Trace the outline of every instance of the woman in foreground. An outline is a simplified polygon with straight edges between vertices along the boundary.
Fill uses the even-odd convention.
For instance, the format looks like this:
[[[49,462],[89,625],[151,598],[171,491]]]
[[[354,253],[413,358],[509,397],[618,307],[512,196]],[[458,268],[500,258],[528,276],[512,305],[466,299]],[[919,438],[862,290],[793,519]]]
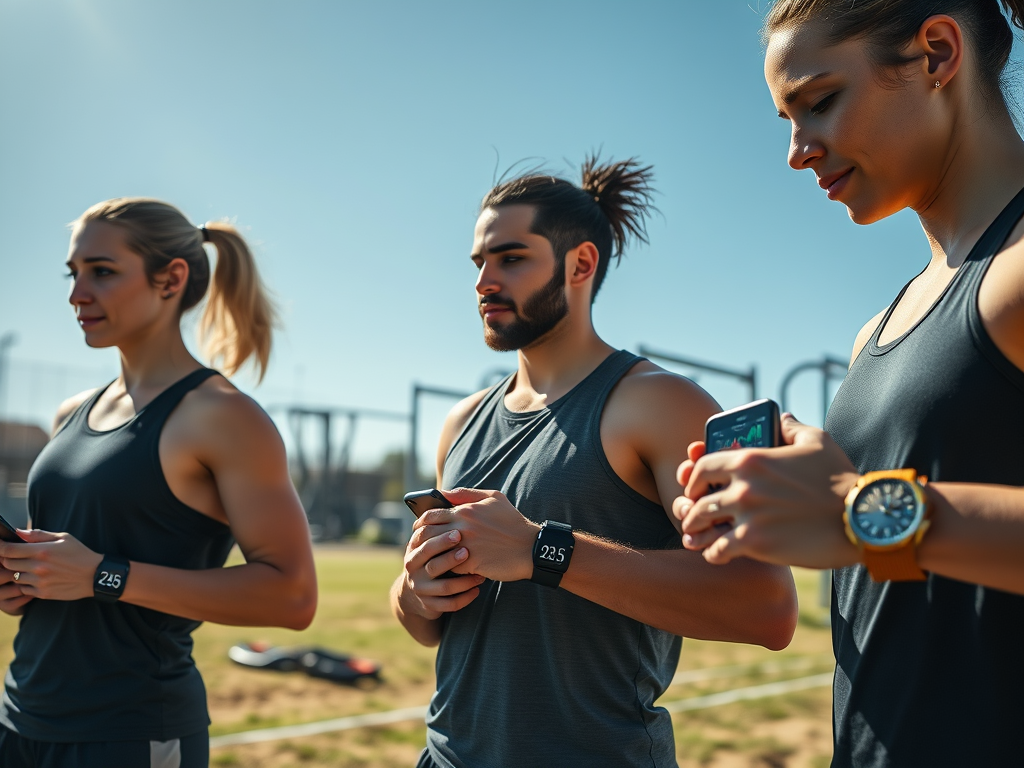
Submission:
[[[316,608],[316,583],[306,518],[292,486],[280,437],[268,415],[215,371],[204,367],[187,351],[180,330],[181,314],[207,298],[201,325],[211,354],[232,374],[251,358],[262,376],[269,358],[273,313],[244,240],[232,226],[217,222],[197,229],[174,207],[156,200],[120,198],[92,206],[74,225],[67,266],[72,283],[70,300],[89,347],[118,347],[123,371],[113,383],[65,402],[57,414],[54,437],[38,458],[29,477],[29,505],[33,530],[20,532],[27,543],[0,543],[0,611],[22,617],[0,707],[0,766],[78,768],[190,768],[208,765],[206,693],[191,655],[191,633],[203,620],[234,625],[308,626]],[[238,543],[246,563],[222,568],[234,541]],[[218,261],[212,279],[204,242],[215,248]]]
[[[1016,0],[777,0],[766,20],[766,78],[780,116],[793,126],[789,162],[794,169],[811,169],[830,198],[846,205],[853,221],[867,225],[909,207],[918,213],[932,255],[925,268],[856,338],[849,375],[833,401],[824,432],[784,418],[785,448],[708,454],[696,443],[679,473],[686,492],[674,505],[684,529],[684,544],[720,564],[741,556],[814,568],[836,568],[831,616],[837,665],[834,691],[835,767],[1020,766],[1024,757],[1024,656],[1020,652],[1024,622],[1024,153],[1000,85],[1013,40],[1009,18],[1020,27],[1024,2]]]

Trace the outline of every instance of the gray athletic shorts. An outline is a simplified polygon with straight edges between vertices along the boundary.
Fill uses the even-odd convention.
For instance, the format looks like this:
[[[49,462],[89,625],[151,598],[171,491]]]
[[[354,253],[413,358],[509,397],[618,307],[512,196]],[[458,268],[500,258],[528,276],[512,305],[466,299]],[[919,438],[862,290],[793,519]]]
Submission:
[[[115,768],[209,768],[209,736],[206,730],[182,738],[164,742],[138,741],[61,743],[30,740],[4,727],[0,727],[0,765],[4,768]]]

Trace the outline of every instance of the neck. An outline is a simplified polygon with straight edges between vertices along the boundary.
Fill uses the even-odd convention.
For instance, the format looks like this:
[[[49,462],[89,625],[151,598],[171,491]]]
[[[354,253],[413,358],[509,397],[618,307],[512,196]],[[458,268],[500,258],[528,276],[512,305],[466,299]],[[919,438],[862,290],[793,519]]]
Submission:
[[[530,346],[518,351],[518,370],[514,387],[509,394],[509,407],[513,410],[534,410],[558,399],[590,374],[615,349],[600,339],[593,328],[588,307],[586,312],[579,312],[577,317],[571,312],[553,330]]]
[[[1024,145],[1007,112],[973,122],[963,120],[957,139],[951,147],[944,161],[942,174],[936,187],[923,204],[915,207],[931,247],[933,262],[942,262],[954,268],[964,261],[973,245],[999,212],[1024,185]]]
[[[168,327],[122,343],[118,345],[121,361],[121,380],[126,392],[135,398],[136,393],[146,400],[146,395],[163,390],[200,366],[184,344],[179,327],[175,323],[174,327]]]

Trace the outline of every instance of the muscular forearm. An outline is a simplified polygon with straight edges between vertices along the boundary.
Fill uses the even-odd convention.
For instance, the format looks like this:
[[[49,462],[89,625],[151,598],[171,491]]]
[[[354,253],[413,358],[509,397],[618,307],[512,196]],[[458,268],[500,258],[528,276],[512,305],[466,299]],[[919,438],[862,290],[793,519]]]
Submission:
[[[928,486],[933,507],[932,525],[918,549],[918,562],[922,569],[962,581],[978,584],[1024,595],[1024,566],[1021,555],[1024,550],[1024,489],[1006,486],[948,483],[935,483]]]
[[[697,554],[681,550],[638,551],[578,532],[571,567],[562,579],[561,587],[612,610],[647,624],[684,636],[698,639],[753,643],[777,650],[789,644],[796,624],[798,604],[790,569],[743,559],[729,565],[730,575],[724,576],[722,567],[709,565]]]
[[[413,639],[426,647],[435,647],[440,643],[441,635],[441,619],[429,619],[404,608],[402,598],[402,591],[405,584],[405,574],[403,573],[396,580],[391,589],[390,597],[392,612]]]
[[[232,567],[202,570],[185,570],[143,563],[132,562],[122,601],[170,614],[201,621],[240,626],[279,626],[300,630],[309,626],[315,612],[317,597],[315,580],[297,571],[290,574],[264,562],[252,562]]]

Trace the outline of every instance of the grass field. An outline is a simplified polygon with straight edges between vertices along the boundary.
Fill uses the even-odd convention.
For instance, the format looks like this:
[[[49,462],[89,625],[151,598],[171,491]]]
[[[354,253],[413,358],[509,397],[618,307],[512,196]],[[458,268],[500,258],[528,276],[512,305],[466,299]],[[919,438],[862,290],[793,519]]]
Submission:
[[[401,566],[401,554],[395,549],[320,548],[317,555],[321,602],[313,626],[303,632],[204,625],[195,633],[195,658],[207,683],[213,735],[328,719],[427,704],[434,686],[434,652],[413,642],[389,614],[387,590]],[[677,752],[681,766],[709,766],[713,768],[827,768],[831,751],[831,697],[828,687],[674,714]],[[662,704],[721,691],[831,671],[830,642],[825,610],[817,607],[818,574],[796,571],[801,603],[801,621],[790,648],[777,654],[758,647],[685,640],[679,670],[740,666],[729,676],[674,685],[661,700]],[[413,766],[425,740],[423,723],[413,722],[302,738],[215,749],[210,765],[261,768],[303,767],[384,768]],[[299,675],[264,672],[237,667],[225,655],[233,643],[262,639],[278,645],[318,644],[383,662],[385,682],[372,689],[345,687]],[[9,663],[16,620],[0,615],[0,664]],[[799,669],[767,670],[746,669],[765,662],[793,662],[806,661]]]

